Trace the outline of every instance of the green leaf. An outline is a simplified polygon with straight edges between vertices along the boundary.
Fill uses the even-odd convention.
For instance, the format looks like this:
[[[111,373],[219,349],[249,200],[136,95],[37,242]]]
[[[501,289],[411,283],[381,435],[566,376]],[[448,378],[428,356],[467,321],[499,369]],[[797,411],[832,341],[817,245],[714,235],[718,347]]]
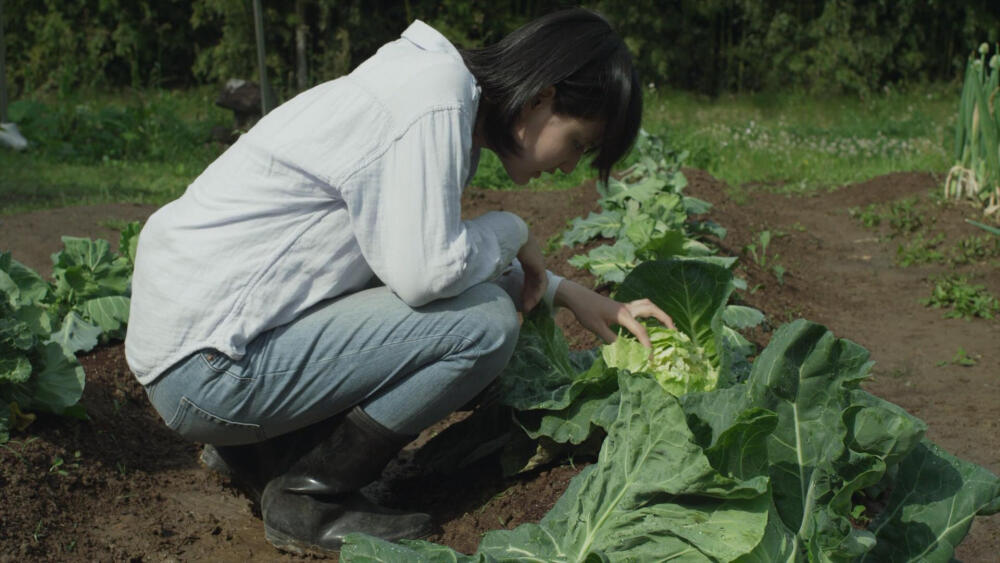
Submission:
[[[600,380],[594,380],[594,384],[584,387],[569,406],[559,411],[541,410],[521,411],[515,413],[515,419],[533,440],[545,436],[559,443],[581,444],[595,431],[595,427],[608,428],[617,414],[619,399],[616,379],[611,378]]]
[[[487,563],[493,560],[479,555],[470,556],[461,554],[449,548],[423,541],[404,541],[396,544],[371,536],[360,533],[353,533],[345,536],[343,546],[340,552],[340,560],[345,562],[386,563]]]
[[[80,299],[112,295],[122,295],[127,292],[131,276],[131,268],[128,259],[117,257],[111,252],[109,243],[102,239],[93,240],[76,237],[63,237],[64,250],[51,255],[54,263],[53,275],[57,281],[57,292],[71,302]]]
[[[707,213],[711,210],[712,204],[706,201],[690,196],[683,196],[683,202],[684,208],[687,214],[692,215],[699,215]]]
[[[108,241],[101,239],[94,240],[79,237],[63,236],[62,240],[64,249],[52,255],[53,263],[58,266],[65,267],[76,265],[83,266],[92,271],[103,265],[110,265],[114,259]]]
[[[571,221],[570,228],[562,234],[562,244],[566,246],[572,246],[586,242],[596,237],[610,238],[615,237],[622,227],[622,212],[613,210],[599,213],[591,212],[585,219],[577,217]]]
[[[119,253],[128,260],[129,264],[134,264],[135,260],[139,235],[141,231],[141,224],[137,221],[133,221],[128,223],[120,233],[119,244]]]
[[[1000,228],[998,228],[975,221],[970,219],[966,219],[966,223],[967,222],[994,235],[1000,236]]]
[[[604,366],[594,363],[595,354],[570,354],[568,344],[547,308],[539,307],[526,318],[522,325],[517,344],[513,356],[499,378],[498,384],[501,403],[522,411],[538,409],[557,410],[565,409],[589,386],[606,378]]]
[[[626,184],[624,189],[618,191],[612,195],[601,200],[600,205],[606,209],[624,208],[626,200],[632,199],[642,205],[658,196],[667,186],[666,180],[652,176],[633,184]]]
[[[85,317],[97,324],[105,333],[116,333],[122,331],[127,324],[129,316],[130,298],[121,296],[108,296],[87,300],[79,306]]]
[[[37,340],[30,324],[19,319],[16,313],[6,318],[0,318],[0,345],[5,345],[17,350],[26,351],[31,349],[35,344]]]
[[[33,388],[30,398],[30,404],[23,403],[24,407],[33,410],[43,410],[57,414],[62,414],[68,409],[78,403],[83,391],[85,383],[84,370],[75,357],[65,351],[61,345],[56,343],[48,343],[43,347],[41,367],[30,383]]]
[[[578,255],[571,258],[568,262],[575,267],[587,270],[598,278],[599,282],[607,282],[620,283],[625,277],[636,265],[636,247],[627,239],[619,239],[613,246],[603,245],[594,248],[586,255]]]
[[[28,358],[20,354],[12,356],[7,356],[0,358],[0,383],[8,382],[9,383],[22,383],[26,381],[30,378],[32,371],[32,366]]]
[[[11,257],[9,253],[0,253],[0,292],[6,292],[10,297],[11,306],[18,307],[39,303],[44,300],[49,290],[49,285],[39,274]]]
[[[967,534],[974,516],[992,514],[1000,511],[1000,479],[994,474],[979,466],[956,458],[925,440],[898,464],[898,473],[890,482],[892,490],[887,506],[870,526],[877,539],[876,546],[861,560],[866,562],[907,561],[947,562],[953,559],[954,549]]]
[[[65,317],[59,330],[52,334],[49,341],[58,343],[70,353],[86,352],[92,349],[98,344],[98,340],[103,331],[100,327],[87,322],[76,311],[71,311]]]
[[[722,320],[725,325],[735,329],[745,329],[754,327],[760,325],[765,319],[764,314],[760,311],[751,307],[739,305],[727,305],[723,312]]]
[[[500,560],[514,555],[549,560],[581,561],[600,552],[615,560],[646,560],[654,554],[657,560],[684,556],[693,561],[710,561],[714,558],[729,559],[752,550],[763,536],[767,514],[766,477],[762,475],[747,480],[735,479],[719,474],[693,440],[678,402],[670,395],[662,393],[653,380],[622,375],[618,378],[622,393],[621,409],[602,448],[598,463],[575,477],[563,497],[538,525],[523,526],[513,531],[492,531],[485,536],[479,550]]]

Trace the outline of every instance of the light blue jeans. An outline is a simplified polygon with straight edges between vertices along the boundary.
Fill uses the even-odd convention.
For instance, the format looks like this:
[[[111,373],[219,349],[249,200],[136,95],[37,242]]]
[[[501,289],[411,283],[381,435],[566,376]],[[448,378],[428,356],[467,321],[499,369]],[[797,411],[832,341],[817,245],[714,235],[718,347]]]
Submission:
[[[221,445],[238,445],[262,441],[315,423],[359,404],[377,422],[396,432],[413,435],[469,402],[501,372],[512,354],[519,328],[515,306],[506,292],[495,284],[485,283],[473,287],[457,297],[440,300],[418,308],[410,308],[383,285],[317,304],[291,323],[272,329],[251,341],[243,358],[236,362],[212,349],[204,349],[180,362],[146,388],[148,397],[169,427],[191,441]]]

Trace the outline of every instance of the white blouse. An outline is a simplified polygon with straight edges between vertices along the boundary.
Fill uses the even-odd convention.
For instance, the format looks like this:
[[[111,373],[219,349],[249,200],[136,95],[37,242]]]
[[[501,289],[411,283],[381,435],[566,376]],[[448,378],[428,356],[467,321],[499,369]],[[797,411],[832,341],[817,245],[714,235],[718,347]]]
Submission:
[[[459,294],[473,285],[504,276],[508,292],[519,286],[520,269],[513,258],[529,236],[526,224],[511,212],[491,212],[463,222],[460,212],[461,192],[474,174],[479,155],[471,143],[480,92],[454,45],[426,24],[416,20],[407,30],[348,75],[307,90],[270,112],[204,171],[179,198],[153,213],[141,232],[132,284],[132,300],[126,343],[127,362],[141,383],[148,384],[173,364],[201,348],[213,348],[236,360],[243,356],[247,344],[264,331],[289,322],[317,302],[364,288],[375,275],[411,307]],[[559,278],[550,274],[549,304]]]

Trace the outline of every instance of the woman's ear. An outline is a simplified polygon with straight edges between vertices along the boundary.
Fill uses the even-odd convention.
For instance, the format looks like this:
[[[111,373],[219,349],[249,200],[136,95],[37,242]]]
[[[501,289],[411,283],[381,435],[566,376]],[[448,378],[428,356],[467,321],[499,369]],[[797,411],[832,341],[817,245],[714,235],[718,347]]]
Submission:
[[[556,91],[555,85],[550,85],[544,89],[534,98],[532,102],[532,106],[535,107],[545,102],[553,102]]]
[[[536,109],[543,104],[553,102],[556,90],[554,86],[550,85],[542,90],[529,101],[525,109],[531,110]]]

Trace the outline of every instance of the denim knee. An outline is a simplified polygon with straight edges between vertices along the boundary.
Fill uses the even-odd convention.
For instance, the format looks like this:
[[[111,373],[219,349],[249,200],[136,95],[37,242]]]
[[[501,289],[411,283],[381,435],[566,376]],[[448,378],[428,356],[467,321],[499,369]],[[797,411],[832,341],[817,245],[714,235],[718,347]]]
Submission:
[[[504,355],[504,364],[513,352],[519,333],[519,319],[515,305],[507,293],[496,284],[484,283],[469,289],[473,293],[478,302],[470,313],[479,316],[484,322],[480,323],[480,328],[482,332],[479,336],[480,344],[484,352]]]

